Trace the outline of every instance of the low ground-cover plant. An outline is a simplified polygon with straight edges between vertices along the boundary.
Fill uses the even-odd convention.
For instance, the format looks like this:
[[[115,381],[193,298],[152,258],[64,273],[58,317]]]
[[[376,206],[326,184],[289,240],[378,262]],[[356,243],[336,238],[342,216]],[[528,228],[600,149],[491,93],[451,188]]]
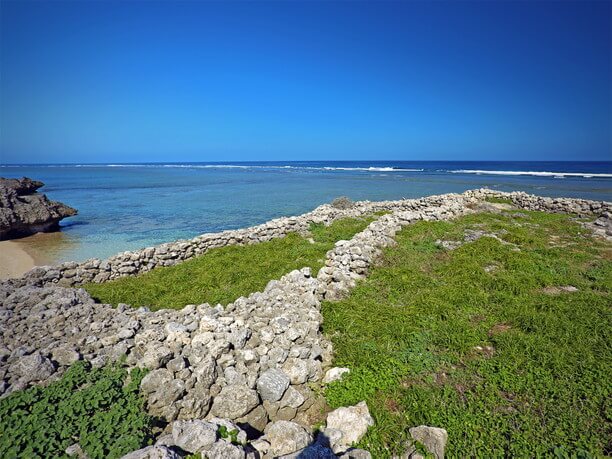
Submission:
[[[449,434],[448,455],[454,457],[599,457],[610,453],[612,407],[611,403],[612,355],[609,343],[611,325],[612,245],[589,237],[586,230],[568,216],[529,212],[513,216],[509,213],[471,215],[452,222],[421,222],[407,227],[398,234],[398,246],[386,250],[384,265],[373,269],[344,302],[323,304],[324,331],[333,340],[337,365],[350,367],[352,372],[328,388],[326,395],[331,407],[344,406],[366,400],[377,422],[361,443],[377,458],[403,452],[409,427],[424,424],[446,428]],[[436,240],[463,241],[466,230],[494,233],[506,243],[486,236],[452,250],[444,250]],[[549,288],[561,286],[574,286],[578,291]]]
[[[16,392],[0,400],[0,458],[29,458],[66,457],[65,449],[77,442],[89,458],[118,458],[147,444],[151,438],[152,419],[144,411],[144,400],[139,393],[139,385],[144,374],[142,370],[134,369],[128,374],[127,370],[115,364],[101,369],[92,369],[88,363],[81,361],[72,365],[60,379],[45,387],[35,386],[23,391]]]
[[[294,233],[282,238],[256,244],[243,246],[231,246],[214,249],[201,256],[184,262],[175,266],[158,268],[136,277],[128,277],[100,284],[88,284],[83,287],[98,301],[111,304],[126,303],[135,306],[148,306],[154,310],[164,308],[183,308],[186,304],[217,303],[226,304],[243,295],[262,290],[270,280],[279,278],[290,271],[308,266],[313,268],[315,274],[322,265],[327,251],[331,249],[336,241],[350,238],[358,232],[363,230],[373,219],[346,218],[338,220],[328,226],[313,224],[310,229],[313,241]]]
[[[512,200],[509,198],[501,197],[487,196],[489,197],[485,197],[485,201],[490,203],[507,204],[513,204]]]

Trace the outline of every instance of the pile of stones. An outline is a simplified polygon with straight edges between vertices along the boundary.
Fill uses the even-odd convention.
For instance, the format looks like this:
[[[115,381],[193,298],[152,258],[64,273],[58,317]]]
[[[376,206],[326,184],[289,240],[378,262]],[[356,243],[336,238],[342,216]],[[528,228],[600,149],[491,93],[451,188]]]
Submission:
[[[201,453],[206,457],[370,457],[366,451],[350,449],[373,422],[365,403],[328,413],[326,426],[314,437],[310,426],[321,421],[325,403],[311,389],[341,377],[348,369],[331,368],[333,347],[321,333],[321,301],[341,299],[381,256],[384,247],[394,244],[394,236],[402,227],[418,220],[448,220],[473,211],[485,197],[508,197],[516,206],[560,212],[610,212],[610,204],[579,200],[538,198],[520,193],[503,193],[479,190],[413,200],[356,203],[346,210],[323,205],[306,215],[256,227],[257,238],[240,232],[225,232],[215,237],[205,235],[188,242],[180,242],[131,253],[130,258],[149,250],[158,264],[162,252],[173,254],[169,261],[183,260],[207,251],[192,241],[219,241],[222,236],[226,244],[246,243],[284,235],[289,227],[303,232],[312,221],[327,223],[344,216],[364,216],[383,210],[391,212],[379,217],[349,241],[339,241],[327,255],[325,265],[315,278],[307,267],[269,282],[265,289],[225,305],[186,305],[183,309],[152,312],[145,308],[96,304],[84,290],[60,286],[64,278],[76,284],[90,278],[75,269],[76,275],[65,278],[65,268],[47,267],[19,279],[0,283],[0,394],[4,396],[33,384],[47,383],[59,377],[71,363],[84,358],[97,367],[125,356],[127,366],[147,368],[149,372],[140,385],[151,414],[167,421],[156,445],[130,454],[130,458],[174,457],[186,453]],[[429,450],[443,451],[444,435],[425,426],[414,434],[437,439]],[[405,457],[415,457],[416,452],[408,445]],[[230,439],[222,433],[234,432]]]

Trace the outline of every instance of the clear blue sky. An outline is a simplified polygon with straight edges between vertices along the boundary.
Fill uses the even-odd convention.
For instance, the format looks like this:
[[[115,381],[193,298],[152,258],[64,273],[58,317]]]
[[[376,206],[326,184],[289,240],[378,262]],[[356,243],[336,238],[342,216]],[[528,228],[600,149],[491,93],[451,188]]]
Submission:
[[[268,2],[264,3],[190,2],[56,2],[1,1],[0,162],[86,162],[371,159],[612,160],[612,18],[611,1],[422,2]]]

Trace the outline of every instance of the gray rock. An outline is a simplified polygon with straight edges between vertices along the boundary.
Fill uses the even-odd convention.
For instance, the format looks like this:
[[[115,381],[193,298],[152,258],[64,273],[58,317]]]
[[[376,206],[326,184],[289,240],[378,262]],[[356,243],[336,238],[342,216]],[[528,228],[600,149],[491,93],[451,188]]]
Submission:
[[[290,379],[282,370],[276,369],[269,369],[260,375],[259,379],[257,381],[257,391],[263,400],[274,401],[280,400],[290,384]]]
[[[312,436],[301,425],[288,421],[277,421],[268,425],[265,430],[265,438],[270,444],[269,454],[275,457],[290,454],[306,447],[312,442]]]
[[[72,348],[66,347],[58,347],[52,351],[52,359],[62,366],[68,366],[77,361],[80,360],[81,356],[79,352],[78,352]]]
[[[211,412],[213,416],[234,420],[242,417],[258,405],[259,399],[256,392],[245,385],[233,385],[229,386],[225,386],[218,395],[214,397]]]
[[[203,457],[210,459],[245,459],[246,455],[244,448],[233,444],[224,440],[219,440],[207,451],[203,453]]]
[[[409,429],[410,436],[416,441],[423,445],[427,450],[430,453],[437,459],[443,459],[444,457],[446,444],[448,439],[448,435],[446,430],[441,428],[425,426],[414,427]]]
[[[291,384],[296,385],[305,383],[308,379],[310,371],[308,363],[306,360],[294,358],[290,358],[284,363],[283,368],[284,373],[289,377]]]
[[[165,369],[160,369],[154,370],[145,375],[141,381],[140,387],[142,391],[146,394],[152,393],[160,390],[164,390],[164,387],[168,384],[174,379],[173,373],[169,370],[164,368]]]
[[[372,457],[371,453],[365,450],[356,448],[351,448],[339,456],[337,456],[341,459],[372,459]]]
[[[338,443],[349,446],[358,442],[366,433],[368,428],[374,424],[374,421],[370,414],[366,403],[363,401],[352,407],[342,407],[330,412],[327,416],[327,427],[342,431],[342,437]]]
[[[180,459],[181,457],[176,453],[169,448],[165,446],[157,445],[149,446],[139,450],[124,455],[121,459]]]
[[[42,355],[38,352],[33,353],[33,354],[21,357],[11,366],[10,370],[15,374],[20,377],[23,382],[26,383],[34,381],[43,381],[50,377],[55,372],[55,368],[50,360]]]
[[[185,421],[179,420],[172,423],[172,436],[175,445],[190,453],[195,453],[203,451],[207,449],[214,444],[217,439],[217,426],[213,424],[200,420]]]
[[[76,443],[66,448],[65,452],[67,456],[71,457],[75,457],[77,459],[85,459],[88,457],[87,456],[78,443]]]

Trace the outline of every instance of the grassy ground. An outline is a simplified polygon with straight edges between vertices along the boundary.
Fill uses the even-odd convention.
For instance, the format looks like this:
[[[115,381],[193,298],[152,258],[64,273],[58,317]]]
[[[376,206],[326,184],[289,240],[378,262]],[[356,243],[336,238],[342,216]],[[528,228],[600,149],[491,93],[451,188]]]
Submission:
[[[162,267],[136,277],[129,277],[100,284],[88,284],[83,287],[98,301],[112,304],[125,303],[137,306],[148,306],[154,310],[164,308],[183,308],[186,304],[217,303],[226,304],[243,295],[262,290],[270,280],[279,278],[292,270],[310,266],[316,273],[322,265],[327,251],[331,249],[336,241],[350,238],[358,232],[363,230],[374,218],[352,219],[340,219],[327,227],[323,225],[312,225],[310,230],[314,244],[297,234],[290,234],[286,237],[248,246],[233,246],[214,249],[201,256],[172,267]]]
[[[453,222],[421,222],[403,229],[398,236],[399,246],[386,250],[385,262],[361,282],[346,301],[323,304],[324,330],[333,341],[336,354],[335,365],[351,367],[351,373],[342,381],[331,385],[325,394],[333,408],[366,400],[377,422],[361,443],[377,458],[403,451],[407,428],[423,424],[447,428],[449,434],[448,457],[577,457],[586,452],[598,457],[610,454],[612,403],[610,396],[612,376],[611,327],[612,245],[587,237],[587,231],[567,216],[523,211],[468,216]],[[436,239],[462,241],[466,230],[484,230],[498,235],[504,242],[485,236],[449,251],[437,247]],[[565,292],[559,286],[575,286],[579,291]]]

